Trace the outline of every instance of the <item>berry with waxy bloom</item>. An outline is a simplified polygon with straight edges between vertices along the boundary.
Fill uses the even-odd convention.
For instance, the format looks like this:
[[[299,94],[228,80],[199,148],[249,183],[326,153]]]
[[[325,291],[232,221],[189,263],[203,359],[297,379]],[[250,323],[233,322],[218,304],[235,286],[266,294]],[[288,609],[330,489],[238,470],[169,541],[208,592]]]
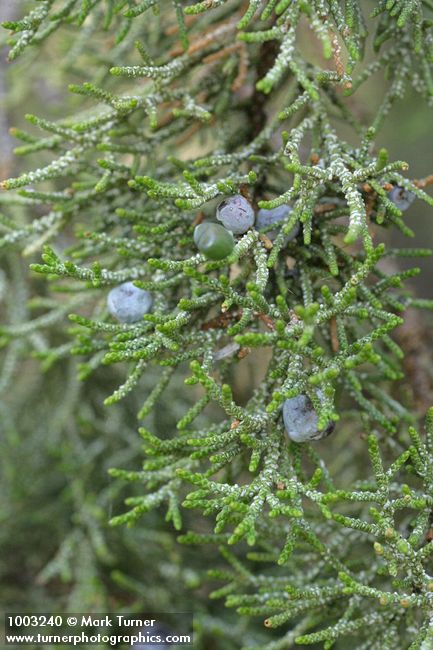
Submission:
[[[255,217],[253,208],[249,202],[241,195],[234,195],[224,200],[217,206],[216,217],[223,225],[227,229],[236,235],[243,234],[253,226]]]
[[[407,210],[412,203],[416,198],[415,194],[404,188],[400,186],[396,185],[388,194],[388,198],[402,211]]]
[[[110,291],[107,298],[107,305],[109,313],[120,322],[130,324],[141,320],[143,316],[150,311],[153,303],[153,299],[151,293],[145,290],[138,288],[130,281],[121,284]]]
[[[276,225],[285,220],[292,210],[293,209],[289,206],[285,204],[272,209],[266,209],[262,208],[258,212],[255,226],[256,230],[263,230],[275,224]],[[299,231],[299,223],[296,223],[292,229],[288,234],[286,238],[286,243],[294,239],[297,235]],[[272,241],[278,236],[278,229],[266,230],[267,237]]]
[[[326,428],[320,431],[318,429],[318,416],[309,397],[302,394],[284,401],[283,408],[283,418],[286,431],[290,439],[298,443],[318,440],[328,436],[333,430],[336,423],[330,422]],[[323,393],[318,391],[319,398],[323,398]]]

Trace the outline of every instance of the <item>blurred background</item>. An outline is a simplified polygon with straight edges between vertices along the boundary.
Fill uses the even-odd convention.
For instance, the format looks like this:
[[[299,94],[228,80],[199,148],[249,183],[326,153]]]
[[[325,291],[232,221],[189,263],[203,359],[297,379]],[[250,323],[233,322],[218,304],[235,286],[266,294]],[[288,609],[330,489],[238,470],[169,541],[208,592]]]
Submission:
[[[123,499],[140,493],[140,487],[109,479],[108,468],[139,469],[142,456],[135,415],[156,378],[147,374],[140,391],[107,411],[101,402],[124,378],[117,368],[109,367],[92,375],[92,382],[76,382],[80,367],[75,359],[52,365],[25,358],[25,340],[18,339],[9,345],[2,359],[0,417],[0,607],[6,611],[183,611],[194,610],[197,615],[197,647],[209,650],[236,650],[249,638],[256,643],[265,638],[260,621],[256,629],[227,610],[221,622],[222,601],[208,601],[207,564],[220,562],[217,552],[206,548],[206,558],[200,558],[201,550],[179,548],[171,527],[158,513],[149,513],[134,529],[109,527],[110,517],[123,511]],[[31,129],[23,116],[29,112],[53,121],[74,112],[82,99],[67,92],[67,84],[92,80],[104,84],[99,65],[79,49],[73,31],[63,30],[51,37],[41,49],[30,48],[16,63],[6,64],[6,33],[0,41],[0,176],[4,179],[40,165],[50,158],[46,153],[20,158],[12,154],[17,143],[8,132],[11,127]],[[433,173],[433,123],[430,109],[410,92],[390,113],[378,143],[389,150],[390,158],[408,161],[410,178],[422,178]],[[0,248],[0,307],[8,322],[23,322],[30,316],[33,291],[40,281],[28,275],[28,264],[40,257],[20,259],[16,250],[5,253]],[[393,244],[433,248],[433,214],[430,208],[417,199],[404,216],[416,237],[410,242],[394,231],[390,236]],[[382,97],[383,81],[380,72],[350,102],[356,113],[367,121]],[[173,402],[169,408],[159,409],[148,426],[157,432],[170,428],[177,410],[186,410],[180,380],[173,388]],[[423,272],[411,282],[419,297],[433,298],[432,260],[424,257],[419,263]],[[18,19],[28,3],[18,0],[0,0],[0,21]],[[1,206],[0,211],[23,223],[29,216],[19,205]],[[251,368],[250,382],[261,369]],[[187,514],[186,530],[195,515]]]

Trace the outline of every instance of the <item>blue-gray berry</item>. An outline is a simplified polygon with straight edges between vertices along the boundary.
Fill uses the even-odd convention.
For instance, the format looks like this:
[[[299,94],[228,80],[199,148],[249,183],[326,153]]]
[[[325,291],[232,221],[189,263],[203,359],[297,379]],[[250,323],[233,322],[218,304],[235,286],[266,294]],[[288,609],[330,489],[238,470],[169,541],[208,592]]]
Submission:
[[[307,395],[299,395],[284,401],[283,408],[283,417],[285,428],[290,439],[298,443],[318,440],[327,436],[334,430],[335,423],[331,421],[324,430],[318,432],[318,417],[316,412],[310,399]],[[318,391],[319,398],[323,398],[323,393]]]
[[[142,319],[143,315],[149,312],[153,303],[153,299],[151,293],[137,287],[131,282],[125,282],[110,291],[107,298],[107,304],[108,310],[112,316],[122,323],[133,323]]]
[[[415,194],[404,188],[400,186],[396,185],[388,194],[388,198],[402,211],[407,210],[412,203],[416,198]]]
[[[253,226],[255,217],[253,208],[247,200],[241,195],[234,195],[224,200],[217,206],[216,217],[224,226],[234,234],[244,234],[247,230]]]
[[[258,231],[263,230],[268,228],[273,225],[285,220],[288,215],[293,209],[289,206],[285,204],[272,209],[266,209],[262,208],[258,212],[255,226]],[[299,231],[299,223],[296,223],[292,229],[288,234],[285,241],[287,242],[293,240],[297,235]],[[266,230],[267,237],[272,241],[277,237],[278,229]]]

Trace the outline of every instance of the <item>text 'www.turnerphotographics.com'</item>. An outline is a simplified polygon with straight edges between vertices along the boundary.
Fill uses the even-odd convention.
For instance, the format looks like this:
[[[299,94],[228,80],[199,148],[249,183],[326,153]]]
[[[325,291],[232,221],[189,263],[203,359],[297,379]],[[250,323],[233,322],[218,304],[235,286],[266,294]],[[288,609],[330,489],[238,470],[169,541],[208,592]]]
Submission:
[[[61,614],[19,613],[6,613],[5,618],[5,645],[17,645],[51,644],[77,646],[85,644],[96,645],[104,644],[115,647],[132,646],[145,643],[150,647],[161,648],[170,645],[192,647],[193,642],[192,631],[193,618],[191,613],[133,614],[135,615],[106,613],[90,614],[85,613]]]

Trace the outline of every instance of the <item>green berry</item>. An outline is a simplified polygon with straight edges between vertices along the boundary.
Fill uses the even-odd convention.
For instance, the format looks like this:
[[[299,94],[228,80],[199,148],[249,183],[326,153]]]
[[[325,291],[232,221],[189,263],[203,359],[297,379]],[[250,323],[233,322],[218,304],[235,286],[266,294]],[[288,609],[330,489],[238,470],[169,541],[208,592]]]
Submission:
[[[235,242],[232,233],[222,226],[218,224],[209,222],[197,225],[194,231],[194,241],[199,251],[211,260],[219,260],[225,258],[233,251]]]

